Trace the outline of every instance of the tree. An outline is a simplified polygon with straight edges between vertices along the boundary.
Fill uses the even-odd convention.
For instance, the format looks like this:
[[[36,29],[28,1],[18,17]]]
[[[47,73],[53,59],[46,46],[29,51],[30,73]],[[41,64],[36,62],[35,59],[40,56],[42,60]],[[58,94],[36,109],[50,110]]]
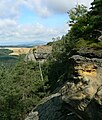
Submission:
[[[90,4],[92,5],[90,13],[91,19],[91,25],[93,26],[93,30],[94,29],[102,30],[102,0],[95,0]]]
[[[81,38],[83,38],[87,39],[87,37],[88,39],[87,34],[88,36],[87,31],[89,18],[87,14],[88,13],[87,8],[86,6],[82,5],[79,5],[75,6],[76,7],[71,9],[71,11],[70,9],[68,13],[70,18],[69,25],[70,27],[71,25],[71,28],[68,34],[67,35],[69,45],[71,45],[71,48],[75,47],[75,43]],[[68,45],[67,49],[69,47]]]
[[[22,62],[17,63],[12,69],[8,70],[3,67],[0,72],[0,120],[22,120],[25,118],[26,114],[30,112],[33,108],[45,95],[45,90],[48,88],[45,85],[46,80],[47,82],[47,78],[45,72],[44,73],[45,66],[42,65],[42,67],[41,71],[39,69],[39,65],[37,62],[35,63],[31,61],[31,62],[26,63],[22,61]],[[40,71],[43,75],[43,81],[41,80]],[[46,89],[42,89],[45,88],[46,87]]]
[[[79,21],[79,19],[87,13],[87,7],[83,5],[76,5],[76,7],[71,9],[71,10],[68,11],[69,16],[70,18],[69,25],[72,26],[73,26],[73,24]]]
[[[102,31],[102,0],[93,0],[95,1],[91,3],[92,6],[90,11],[87,11],[86,7],[82,5],[78,5],[74,8],[69,11],[68,13],[70,17],[69,25],[71,26],[71,31],[70,29],[71,37],[72,39],[73,37],[73,42],[76,41],[77,41],[81,38],[86,39],[84,40],[89,40],[97,43],[98,41],[98,39],[100,35],[100,31]]]
[[[90,18],[89,24],[91,33],[91,37],[96,39],[96,41],[101,34],[100,31],[102,31],[102,0],[95,0],[90,4],[92,5],[91,10],[88,14]]]

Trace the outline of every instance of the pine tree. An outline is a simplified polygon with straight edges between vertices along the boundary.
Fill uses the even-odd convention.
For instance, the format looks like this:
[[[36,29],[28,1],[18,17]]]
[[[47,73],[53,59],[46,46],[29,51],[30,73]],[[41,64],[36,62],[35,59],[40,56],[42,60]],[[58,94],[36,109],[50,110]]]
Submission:
[[[95,0],[90,4],[92,5],[90,14],[91,18],[91,24],[93,28],[93,29],[102,30],[102,0]]]

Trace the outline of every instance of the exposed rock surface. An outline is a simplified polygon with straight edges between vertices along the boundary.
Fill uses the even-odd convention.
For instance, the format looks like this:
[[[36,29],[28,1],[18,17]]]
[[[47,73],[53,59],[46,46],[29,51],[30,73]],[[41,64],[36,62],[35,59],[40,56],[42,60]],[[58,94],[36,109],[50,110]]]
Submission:
[[[68,79],[61,89],[61,91],[60,89],[61,94],[55,94],[44,99],[42,103],[37,106],[29,115],[25,120],[102,120],[102,50],[98,51],[90,50],[82,51],[84,50],[76,52],[70,59],[69,57]]]
[[[41,101],[41,103],[33,110],[32,111],[29,115],[25,120],[78,120],[77,116],[73,113],[68,110],[67,110],[64,108],[63,107],[64,103],[63,102],[60,94],[58,93],[52,95],[48,97],[47,97]]]
[[[43,46],[37,46],[31,49],[30,50],[26,56],[24,60],[27,62],[28,61],[42,61],[46,60],[46,59],[49,55],[50,53],[51,55],[52,47],[50,46],[47,45]]]
[[[101,37],[100,35],[98,39],[100,41],[102,41],[102,31],[97,30],[101,33]]]
[[[80,118],[84,120],[101,120],[102,118],[102,52],[101,50],[99,51],[95,51],[97,52],[90,54],[92,53],[87,52],[87,54],[86,53],[80,51],[79,54],[80,55],[73,55],[70,59],[70,66],[71,64],[69,75],[69,79],[67,83],[66,83],[62,89],[62,97],[63,101],[64,101],[71,106],[72,111],[76,111],[75,112],[79,117]],[[95,55],[97,54],[95,53],[101,53],[99,54]],[[87,57],[85,56],[87,55]]]
[[[24,59],[24,61],[27,61],[25,62],[30,61],[36,61],[33,50],[33,49],[34,48],[30,49],[28,53],[26,55]]]

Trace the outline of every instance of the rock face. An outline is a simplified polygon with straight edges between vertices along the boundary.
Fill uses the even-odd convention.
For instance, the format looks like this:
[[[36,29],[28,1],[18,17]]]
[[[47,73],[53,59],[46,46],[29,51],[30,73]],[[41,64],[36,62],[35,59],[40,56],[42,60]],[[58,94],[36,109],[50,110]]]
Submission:
[[[78,120],[75,114],[67,110],[67,112],[65,108],[63,108],[63,102],[60,94],[58,93],[52,95],[48,97],[47,96],[44,100],[43,98],[42,102],[33,110],[32,111],[25,120]]]
[[[101,120],[102,118],[102,57],[100,53],[98,58],[94,58],[97,56],[93,53],[94,54],[90,54],[90,52],[87,53],[87,58],[86,56],[86,52],[78,52],[78,55],[74,55],[70,58],[70,62],[71,68],[70,66],[69,78],[68,82],[63,86],[62,91],[62,97],[63,101],[64,101],[71,106],[71,110],[75,112],[79,117],[80,119],[85,120]],[[99,51],[98,52],[99,54]],[[98,57],[98,54],[97,55]]]
[[[102,120],[102,50],[97,51],[91,50],[81,50],[73,53],[76,53],[71,57],[69,59],[68,64],[69,62],[68,73],[68,79],[59,92],[60,92],[60,94],[58,93],[55,94],[46,98],[33,110],[25,120]]]
[[[30,61],[36,61],[34,54],[33,49],[30,49],[26,56],[25,55],[24,61],[27,61],[25,62]]]
[[[24,60],[24,61],[28,62],[26,61],[42,61],[46,60],[46,59],[49,55],[50,53],[51,55],[52,47],[47,45],[46,45],[44,46],[37,46],[31,49],[30,50],[26,56]]]

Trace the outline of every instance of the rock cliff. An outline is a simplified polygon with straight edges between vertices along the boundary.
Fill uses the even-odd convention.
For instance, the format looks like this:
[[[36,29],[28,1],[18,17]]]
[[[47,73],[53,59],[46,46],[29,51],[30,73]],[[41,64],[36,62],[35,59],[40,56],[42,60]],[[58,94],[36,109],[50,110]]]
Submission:
[[[60,93],[55,93],[57,94],[52,94],[51,96],[44,98],[38,106],[32,110],[32,111],[25,120],[78,120],[78,117],[73,113],[67,109],[66,109],[65,105],[62,100],[62,97]]]
[[[42,61],[46,60],[46,59],[49,55],[50,53],[51,55],[52,47],[47,45],[43,45],[41,46],[37,46],[29,50],[28,54],[26,55],[24,61],[27,61],[25,62],[30,61]]]
[[[76,52],[69,58],[68,62],[69,66],[68,71],[68,80],[66,80],[66,83],[64,83],[62,88],[55,94],[44,99],[42,103],[37,106],[29,115],[25,120],[101,120],[102,118],[102,50],[97,50],[99,51],[93,50],[83,49],[85,50],[80,50]]]
[[[102,50],[98,51],[94,50],[89,50],[82,52],[83,50],[82,51],[78,51],[77,54],[72,56],[69,61],[71,65],[69,75],[69,79],[63,87],[62,90],[62,100],[64,101],[71,106],[71,110],[75,112],[78,117],[83,120],[101,120],[102,118]]]

